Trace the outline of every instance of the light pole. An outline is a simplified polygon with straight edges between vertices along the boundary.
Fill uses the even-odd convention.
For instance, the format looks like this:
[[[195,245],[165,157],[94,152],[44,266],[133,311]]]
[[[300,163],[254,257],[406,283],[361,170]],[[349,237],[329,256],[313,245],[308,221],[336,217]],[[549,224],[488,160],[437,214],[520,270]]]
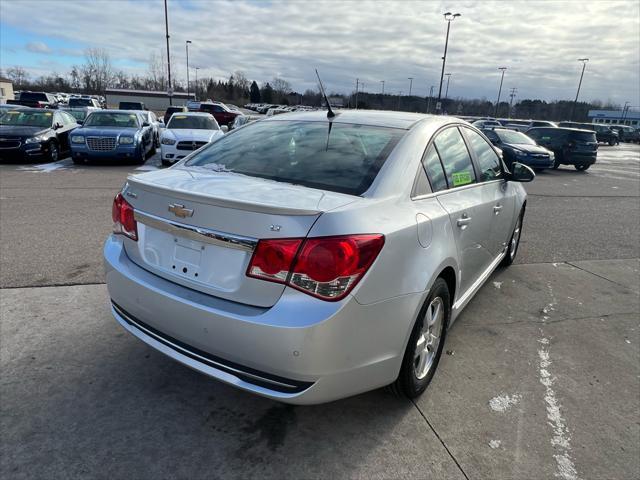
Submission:
[[[170,35],[169,37],[168,14],[167,0],[164,0],[165,22],[166,38],[167,60],[168,86],[169,104],[172,105],[172,96],[173,92],[171,78],[170,52],[169,41]]]
[[[186,45],[186,57],[187,77],[187,100],[189,97],[190,90],[189,77],[189,46],[192,42],[190,40],[186,40],[185,47]]]
[[[435,87],[436,86],[430,86],[430,90],[429,95],[427,102],[427,109],[426,113],[428,114],[430,110],[430,107],[431,101],[433,97],[433,91]]]
[[[356,82],[355,100],[355,108],[357,111],[358,105],[358,94],[359,80],[357,77]]]
[[[198,98],[198,69],[199,71],[200,67],[194,67],[195,71],[195,99],[197,102]]]
[[[498,116],[498,112],[501,93],[505,71],[508,67],[500,67],[497,69],[502,71],[502,73],[501,78],[498,95],[495,109],[494,116],[496,119]]]
[[[411,96],[412,86],[413,77],[408,77],[408,78],[410,81],[409,90],[409,94],[407,95]]]
[[[462,16],[459,13],[453,14],[451,12],[447,12],[443,14],[445,19],[447,22],[447,27],[445,45],[444,54],[442,58],[443,63],[442,64],[440,83],[438,95],[438,99],[436,105],[436,111],[441,111],[441,97],[443,81],[444,73],[445,69],[449,35],[451,22],[457,17]]]
[[[516,94],[517,90],[517,88],[512,86],[510,96],[509,114],[508,114],[511,119],[512,111],[513,100]]]
[[[397,110],[401,109],[400,108],[400,103],[403,91],[399,91],[398,100]]]
[[[384,95],[385,80],[381,80],[383,81],[380,81],[382,85],[382,95]]]
[[[450,79],[452,74],[450,73],[448,73],[444,74],[448,77],[447,80],[446,90],[445,95],[445,100],[448,99],[448,95],[449,85]]]
[[[584,72],[586,67],[586,63],[590,60],[587,58],[582,58],[577,60],[583,63],[581,74],[577,91],[575,99],[573,104],[571,113],[570,120],[574,120],[574,115],[577,102],[580,91],[581,85],[583,78]]]

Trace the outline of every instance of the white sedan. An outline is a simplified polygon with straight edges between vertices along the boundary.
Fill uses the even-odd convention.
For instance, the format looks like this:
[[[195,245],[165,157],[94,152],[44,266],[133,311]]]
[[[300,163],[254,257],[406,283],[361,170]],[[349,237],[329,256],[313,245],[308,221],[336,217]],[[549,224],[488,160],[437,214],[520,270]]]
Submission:
[[[199,112],[186,112],[182,114],[173,114],[166,128],[162,134],[161,141],[161,157],[163,165],[169,166],[180,160],[194,151],[202,147],[220,136],[224,135],[224,131],[220,129],[219,125],[211,114]]]

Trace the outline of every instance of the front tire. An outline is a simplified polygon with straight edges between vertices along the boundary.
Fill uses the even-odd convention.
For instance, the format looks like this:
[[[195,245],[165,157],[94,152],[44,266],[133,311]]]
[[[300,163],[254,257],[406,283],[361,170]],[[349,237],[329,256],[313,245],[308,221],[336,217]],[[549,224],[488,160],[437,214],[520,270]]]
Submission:
[[[441,278],[437,278],[433,285],[415,324],[406,349],[399,375],[395,382],[389,386],[390,390],[400,396],[415,398],[423,393],[433,378],[443,350],[446,335],[446,331],[451,315],[450,293],[446,282]]]
[[[579,164],[575,165],[576,170],[581,171],[585,171],[589,169],[591,165],[587,164]]]
[[[57,144],[55,142],[51,142],[49,145],[49,150],[48,161],[50,162],[54,162],[58,161],[59,157],[59,152]]]

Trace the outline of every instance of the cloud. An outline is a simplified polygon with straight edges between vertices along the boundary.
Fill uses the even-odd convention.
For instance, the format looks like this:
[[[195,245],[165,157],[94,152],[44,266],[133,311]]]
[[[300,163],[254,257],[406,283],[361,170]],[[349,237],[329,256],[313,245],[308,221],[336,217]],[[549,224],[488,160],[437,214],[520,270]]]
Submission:
[[[185,40],[192,40],[189,50],[190,67],[200,67],[199,76],[227,77],[235,70],[243,70],[249,78],[263,82],[278,76],[288,79],[298,91],[316,87],[314,68],[318,68],[329,91],[353,92],[356,78],[364,82],[366,91],[378,92],[384,79],[386,93],[408,92],[409,77],[413,77],[413,94],[426,95],[431,85],[438,86],[446,25],[441,13],[454,7],[440,2],[374,1],[343,2],[318,0],[313,2],[287,1],[258,2],[249,0],[187,2],[172,0],[168,3],[171,41],[172,73],[179,78],[186,77]],[[503,88],[518,87],[518,98],[570,99],[574,97],[581,66],[576,59],[589,56],[580,98],[640,102],[640,49],[637,40],[640,36],[640,3],[623,1],[509,1],[458,2],[456,10],[463,14],[452,23],[446,70],[451,73],[450,97],[495,98],[499,81],[498,66],[507,66]],[[49,2],[25,0],[2,3],[3,22],[40,36],[46,31],[80,51],[91,46],[107,49],[117,68],[144,74],[150,54],[165,50],[163,1],[157,0],[136,1],[108,0]],[[39,14],[25,26],[24,18],[37,9]],[[60,18],[64,18],[64,28],[60,28]],[[97,12],[101,21],[96,28]]]
[[[50,54],[54,52],[52,50],[46,43],[38,41],[34,41],[36,42],[31,42],[27,43],[25,48],[29,51],[33,53]]]

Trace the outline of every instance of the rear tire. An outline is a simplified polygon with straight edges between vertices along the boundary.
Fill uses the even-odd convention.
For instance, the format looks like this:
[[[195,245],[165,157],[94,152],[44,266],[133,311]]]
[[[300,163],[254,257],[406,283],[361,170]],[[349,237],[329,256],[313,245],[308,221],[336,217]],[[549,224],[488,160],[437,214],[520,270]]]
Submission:
[[[446,281],[439,277],[434,283],[415,324],[407,345],[398,377],[393,384],[389,385],[388,389],[396,395],[411,398],[415,398],[422,394],[432,380],[440,360],[445,341],[447,328],[451,314],[450,294]]]
[[[524,216],[524,208],[520,214],[516,223],[514,230],[510,239],[506,254],[502,261],[500,265],[503,267],[507,267],[511,265],[514,261],[518,250],[522,231]]]

